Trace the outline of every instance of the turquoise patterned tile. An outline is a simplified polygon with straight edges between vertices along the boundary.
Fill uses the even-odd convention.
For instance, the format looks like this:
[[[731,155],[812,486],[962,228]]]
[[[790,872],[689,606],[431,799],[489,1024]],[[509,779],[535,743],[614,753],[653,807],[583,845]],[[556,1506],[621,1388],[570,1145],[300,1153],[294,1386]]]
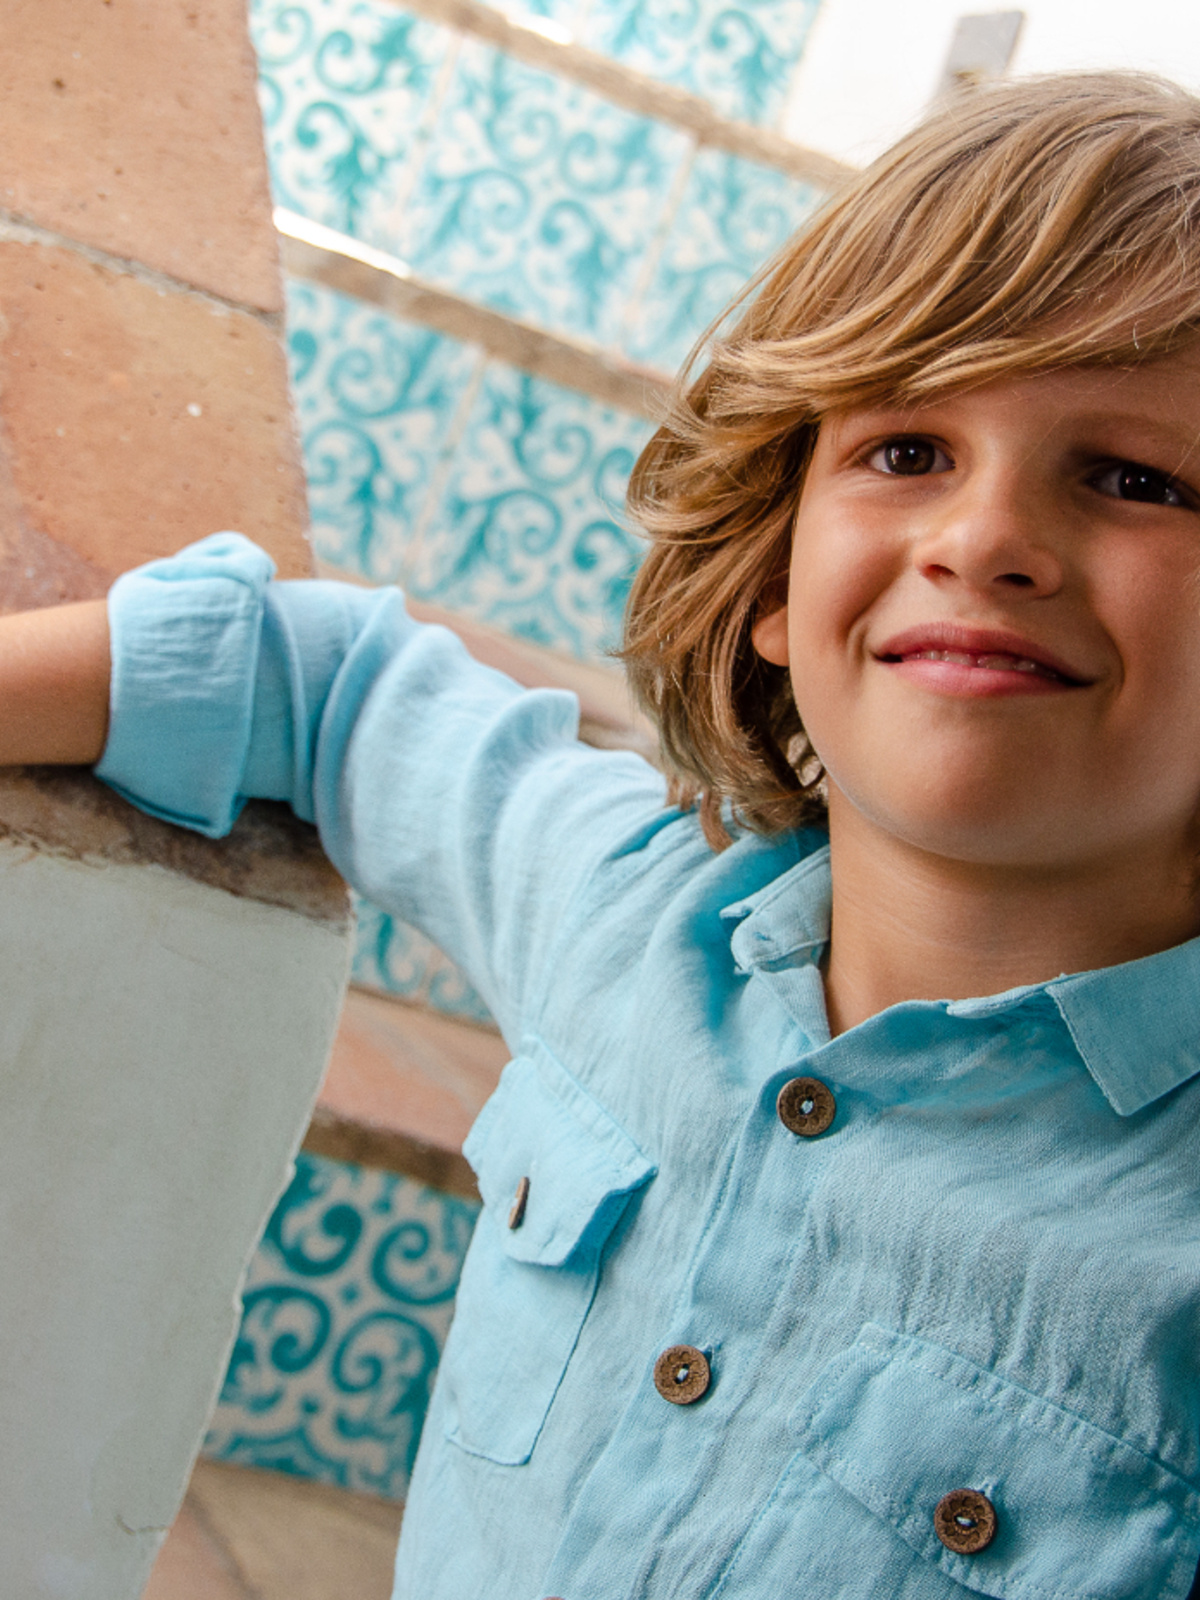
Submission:
[[[366,1169],[301,1152],[291,1181],[251,1262],[243,1295],[242,1323],[203,1450],[216,1459],[289,1472],[345,1488],[403,1500],[478,1206],[387,1172]]]
[[[350,575],[391,582],[403,573],[404,561],[442,451],[465,397],[479,357],[471,348],[313,285],[291,282],[288,287],[288,339],[293,396],[302,438],[314,539],[317,555]]]
[[[692,344],[759,266],[787,239],[822,200],[821,192],[791,176],[718,150],[703,149],[697,152],[680,205],[625,347],[636,359],[670,370],[680,363]]]
[[[464,43],[408,210],[409,228],[402,241],[402,254],[420,274],[495,309],[564,333],[602,342],[616,330],[688,145],[684,134],[617,109],[586,90],[505,57],[477,42]]]
[[[259,84],[273,188],[277,203],[384,249],[394,249],[399,212],[413,175],[423,120],[432,110],[442,71],[449,58],[453,37],[443,29],[376,0],[251,0],[251,29],[259,59]]]
[[[622,506],[630,469],[654,426],[646,419],[614,410],[584,396],[496,363],[485,369],[439,504],[411,558],[407,582],[414,593],[515,635],[587,659],[618,642],[624,603],[642,547],[624,520]]]
[[[743,0],[736,6],[725,0],[592,0],[579,42],[614,57],[639,71],[697,93],[728,118],[760,125],[774,125],[783,110],[792,73],[802,52],[820,0]]]
[[[462,973],[424,935],[363,898],[355,896],[357,931],[352,977],[354,983],[424,1005],[452,1017],[483,1024],[493,1021],[483,1000]]]

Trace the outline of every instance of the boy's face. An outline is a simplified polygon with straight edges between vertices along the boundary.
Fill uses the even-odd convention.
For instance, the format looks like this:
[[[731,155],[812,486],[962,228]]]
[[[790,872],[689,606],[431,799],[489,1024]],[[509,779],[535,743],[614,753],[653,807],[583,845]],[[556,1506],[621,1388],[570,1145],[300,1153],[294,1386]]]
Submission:
[[[753,640],[764,658],[789,666],[801,718],[831,780],[831,817],[847,805],[874,828],[944,857],[998,865],[1070,868],[1132,849],[1194,857],[1192,825],[1200,810],[1200,354],[1199,345],[1129,372],[1080,369],[1006,378],[920,406],[851,411],[823,422],[797,513],[787,605],[759,617]]]

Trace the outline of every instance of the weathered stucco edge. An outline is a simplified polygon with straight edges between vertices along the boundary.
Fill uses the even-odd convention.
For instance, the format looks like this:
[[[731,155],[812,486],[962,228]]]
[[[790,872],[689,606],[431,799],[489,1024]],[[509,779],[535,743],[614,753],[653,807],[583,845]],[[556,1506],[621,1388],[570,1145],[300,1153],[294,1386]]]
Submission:
[[[346,885],[323,853],[315,828],[302,822],[282,803],[250,802],[226,839],[213,841],[141,813],[82,768],[26,767],[0,769],[0,839],[71,859],[126,865],[155,865],[199,883],[242,898],[287,909],[344,933],[350,929],[352,914]]]

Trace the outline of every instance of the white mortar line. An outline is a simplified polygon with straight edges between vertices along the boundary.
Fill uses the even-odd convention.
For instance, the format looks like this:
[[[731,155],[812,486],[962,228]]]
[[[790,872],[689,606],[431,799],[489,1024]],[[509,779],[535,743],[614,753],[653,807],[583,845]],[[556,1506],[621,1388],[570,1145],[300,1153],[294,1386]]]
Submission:
[[[66,251],[90,263],[116,274],[132,278],[164,293],[184,293],[195,297],[224,313],[235,312],[251,317],[279,333],[283,327],[283,311],[271,312],[248,303],[230,299],[146,265],[135,258],[118,256],[59,232],[45,228],[0,207],[0,241],[39,246]]]
[[[274,213],[281,239],[284,268],[292,276],[330,288],[466,343],[477,345],[493,358],[616,407],[658,421],[671,380],[669,375],[527,324],[420,280],[405,261],[281,208]]]

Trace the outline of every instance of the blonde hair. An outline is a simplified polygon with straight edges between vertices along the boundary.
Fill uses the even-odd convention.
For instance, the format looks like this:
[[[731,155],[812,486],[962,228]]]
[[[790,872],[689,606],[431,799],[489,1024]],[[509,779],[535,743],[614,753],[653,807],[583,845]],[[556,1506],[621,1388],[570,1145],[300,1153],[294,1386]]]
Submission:
[[[674,802],[699,805],[706,835],[717,849],[730,841],[723,814],[765,834],[824,820],[822,773],[799,720],[786,672],[759,659],[749,634],[768,585],[782,597],[796,507],[821,417],[887,398],[915,402],[999,376],[1085,364],[1131,365],[1165,354],[1200,328],[1200,101],[1168,81],[1115,71],[1030,79],[963,90],[848,185],[761,271],[711,332],[708,366],[692,380],[695,350],[675,387],[667,416],[635,465],[628,506],[652,541],[631,593],[623,654],[638,698],[657,722]]]

